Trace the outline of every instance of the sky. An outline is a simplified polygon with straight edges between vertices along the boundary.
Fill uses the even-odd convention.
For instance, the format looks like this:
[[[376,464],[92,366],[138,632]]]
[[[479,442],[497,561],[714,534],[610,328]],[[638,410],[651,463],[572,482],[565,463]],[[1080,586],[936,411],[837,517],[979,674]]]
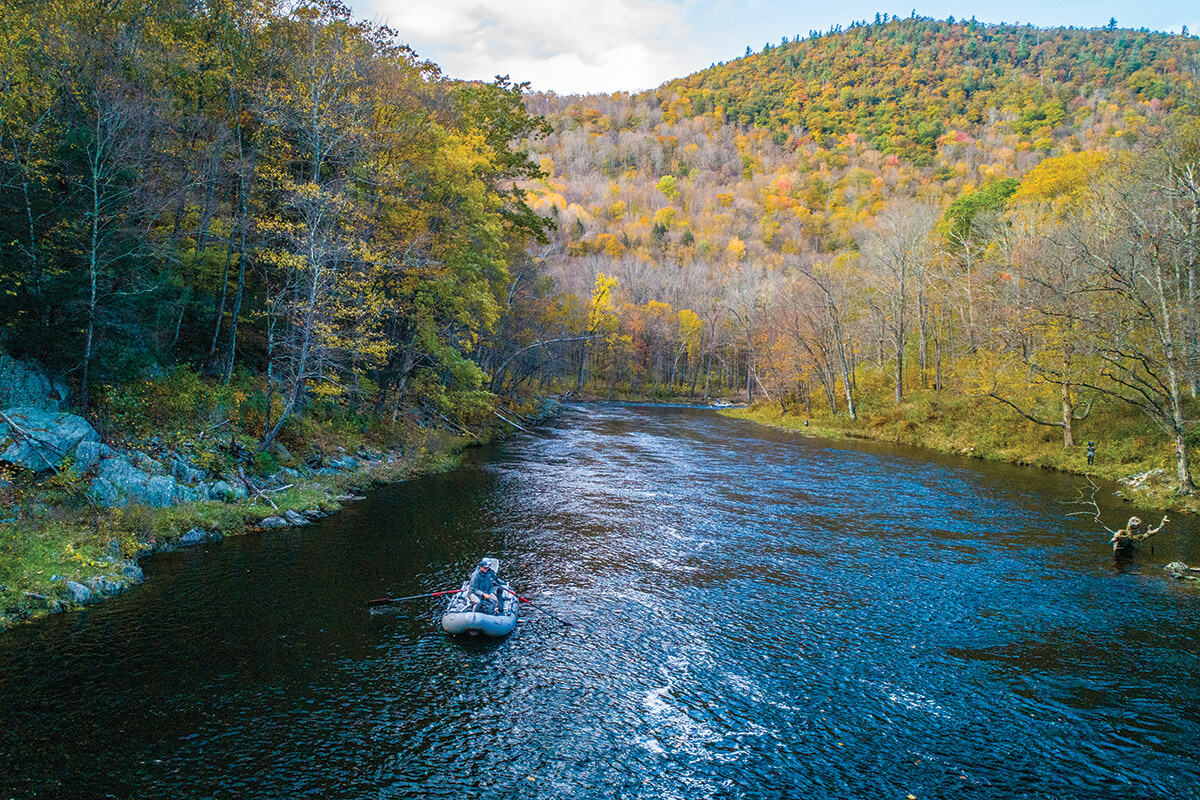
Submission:
[[[570,94],[644,90],[745,54],[747,46],[760,51],[764,45],[861,20],[873,21],[877,12],[903,16],[975,18],[982,22],[1030,23],[1039,27],[1102,27],[1115,17],[1119,27],[1179,32],[1185,25],[1193,35],[1200,33],[1200,2],[1185,0],[1015,0],[973,4],[959,0],[935,0],[914,6],[898,6],[883,0],[349,0],[355,17],[387,24],[424,59],[435,62],[452,78],[489,80],[504,74],[515,82],[529,81],[531,90]]]

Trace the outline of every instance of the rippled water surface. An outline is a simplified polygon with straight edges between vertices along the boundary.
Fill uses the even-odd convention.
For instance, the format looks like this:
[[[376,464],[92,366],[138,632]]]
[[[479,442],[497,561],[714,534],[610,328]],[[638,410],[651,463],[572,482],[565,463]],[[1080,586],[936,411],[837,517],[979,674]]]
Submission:
[[[903,797],[1200,798],[1200,594],[1166,578],[1159,567],[1171,559],[1200,564],[1198,521],[1181,517],[1132,560],[1114,564],[1102,530],[1074,512],[1080,479],[874,446],[833,445],[772,432],[700,410],[585,405],[568,411],[559,425],[477,453],[462,469],[389,488],[310,529],[244,537],[143,562],[149,580],[132,593],[84,612],[55,618],[0,635],[0,797],[196,798],[658,798]],[[500,642],[441,634],[437,600],[417,600],[371,615],[366,599],[452,588],[485,553],[498,556],[512,585],[552,615],[528,608],[515,634]],[[1134,510],[1114,501],[1104,511],[1111,528]]]

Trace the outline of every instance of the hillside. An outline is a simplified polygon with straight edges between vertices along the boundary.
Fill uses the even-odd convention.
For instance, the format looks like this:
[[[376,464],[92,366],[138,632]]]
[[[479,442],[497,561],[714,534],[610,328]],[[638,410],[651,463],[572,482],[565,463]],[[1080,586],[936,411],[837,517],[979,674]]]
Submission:
[[[770,131],[780,145],[792,137],[810,136],[828,148],[850,133],[884,155],[895,154],[921,164],[935,164],[940,144],[954,143],[960,133],[1017,136],[1016,150],[1050,152],[1059,147],[1091,148],[1186,104],[1193,87],[1200,41],[1187,36],[1116,29],[1043,29],[1030,26],[986,26],[973,21],[947,22],[914,18],[852,25],[848,29],[765,47],[762,52],[669,83],[659,93],[670,114],[685,117],[704,115],[741,127],[752,125]],[[954,138],[939,142],[950,131]]]
[[[1143,415],[1150,463],[1170,465],[1177,487],[1190,490],[1189,458],[1200,346],[1194,267],[1197,261],[1197,76],[1200,72],[1200,38],[1127,30],[1045,29],[911,18],[882,20],[774,45],[638,95],[526,98],[531,112],[547,117],[553,132],[528,146],[540,154],[547,180],[527,185],[531,206],[557,220],[557,232],[536,261],[567,296],[523,333],[527,341],[589,335],[556,362],[529,364],[580,390],[616,394],[767,399],[794,413],[857,416],[861,407],[902,406],[913,392],[947,392],[968,398],[1012,429],[1042,425],[1069,450],[1088,427],[1086,408]],[[573,307],[574,328],[561,325]]]

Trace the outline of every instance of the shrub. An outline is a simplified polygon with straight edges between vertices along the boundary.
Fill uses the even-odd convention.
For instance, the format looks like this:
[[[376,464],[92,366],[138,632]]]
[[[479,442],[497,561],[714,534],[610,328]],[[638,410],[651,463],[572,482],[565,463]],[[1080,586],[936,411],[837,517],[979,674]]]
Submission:
[[[190,367],[181,365],[162,378],[145,378],[110,388],[104,402],[118,423],[127,431],[136,435],[179,430],[208,420],[217,401],[217,393]]]

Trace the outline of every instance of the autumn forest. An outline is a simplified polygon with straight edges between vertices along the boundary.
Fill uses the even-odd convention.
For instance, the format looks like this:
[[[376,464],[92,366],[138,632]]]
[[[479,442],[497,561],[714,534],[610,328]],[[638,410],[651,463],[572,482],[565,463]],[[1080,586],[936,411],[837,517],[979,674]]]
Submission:
[[[147,5],[7,2],[0,42],[0,348],[67,375],[82,410],[126,425],[156,387],[201,387],[262,444],[295,436],[305,414],[388,422],[403,418],[471,433],[532,394],[764,402],[798,418],[881,416],[926,392],[978,399],[995,416],[1050,430],[1058,447],[1077,447],[1075,428],[1099,405],[1140,415],[1152,425],[1177,490],[1190,492],[1192,433],[1200,385],[1200,93],[1200,38],[1117,28],[1059,29],[887,16],[781,40],[645,93],[580,97],[536,93],[504,76],[489,84],[457,81],[414,53],[394,30],[354,20],[339,3],[165,2]]]

